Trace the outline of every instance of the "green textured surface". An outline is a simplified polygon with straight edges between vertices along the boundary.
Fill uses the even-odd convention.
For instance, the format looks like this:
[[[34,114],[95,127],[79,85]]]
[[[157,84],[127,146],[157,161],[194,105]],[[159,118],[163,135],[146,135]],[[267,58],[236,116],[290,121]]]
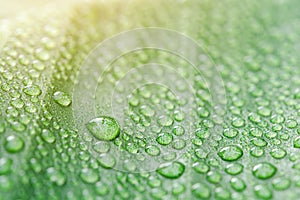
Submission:
[[[64,10],[49,10],[45,13],[28,14],[28,18],[10,19],[7,28],[5,40],[0,42],[1,51],[0,62],[0,106],[1,110],[0,127],[0,199],[268,199],[299,199],[300,175],[300,117],[300,60],[299,55],[300,45],[300,28],[299,1],[295,0],[237,1],[233,0],[217,1],[206,0],[196,1],[168,1],[142,1],[99,3],[79,3]],[[207,100],[209,92],[202,81],[195,78],[193,87],[196,92],[193,101],[193,111],[187,116],[180,113],[181,102],[175,100],[171,91],[154,85],[146,86],[134,92],[128,103],[131,109],[127,123],[121,129],[120,136],[112,142],[98,141],[91,148],[87,144],[95,139],[88,133],[78,132],[73,119],[71,98],[77,72],[89,53],[98,43],[115,34],[138,27],[163,27],[183,33],[194,39],[205,48],[221,74],[226,92],[226,103],[225,110],[219,111],[212,107]],[[124,172],[113,169],[117,161],[110,157],[105,156],[112,145],[120,145],[124,150],[134,154],[140,151],[169,160],[172,164],[150,172],[136,173]],[[117,64],[131,65],[148,63],[153,56],[160,57],[155,51],[145,50],[124,56]],[[168,149],[183,154],[175,161],[172,155],[160,156]],[[193,133],[187,132],[185,126],[180,126],[188,119],[192,126]],[[117,68],[109,76],[113,81],[123,72]],[[162,53],[160,60],[177,64],[176,58],[169,59]],[[134,167],[128,162],[127,170],[135,171]],[[158,111],[165,113],[164,117],[158,116]]]

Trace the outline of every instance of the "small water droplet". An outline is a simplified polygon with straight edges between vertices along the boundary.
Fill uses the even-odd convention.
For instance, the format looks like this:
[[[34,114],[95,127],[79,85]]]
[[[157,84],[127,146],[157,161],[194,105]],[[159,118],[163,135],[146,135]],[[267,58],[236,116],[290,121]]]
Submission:
[[[277,170],[277,168],[273,165],[269,163],[265,162],[261,163],[260,163],[254,166],[252,170],[253,175],[259,179],[264,179],[262,180],[268,179],[272,177],[276,174]]]
[[[291,181],[287,178],[281,177],[277,177],[279,178],[275,178],[272,182],[272,185],[275,190],[279,190],[280,191],[285,190],[289,188],[291,184]]]
[[[244,168],[242,164],[236,163],[231,163],[233,164],[229,164],[225,169],[225,172],[231,175],[235,175],[239,174],[243,172],[243,168]]]
[[[207,199],[211,196],[211,192],[209,187],[206,185],[202,183],[197,183],[192,186],[192,194],[197,198],[203,199]]]
[[[7,158],[4,157],[0,158],[0,175],[9,174],[7,173],[11,172],[11,169],[13,161],[12,160],[8,158]]]
[[[223,131],[223,135],[228,138],[233,138],[237,136],[238,135],[238,131],[235,129],[226,129]]]
[[[206,178],[208,182],[215,184],[219,183],[222,179],[222,175],[217,171],[211,171],[207,173],[207,177]]]
[[[84,182],[92,184],[97,182],[99,180],[99,176],[97,172],[95,170],[87,168],[85,168],[81,170],[80,177]]]
[[[231,179],[230,182],[231,187],[235,190],[240,192],[241,191],[245,190],[246,186],[245,182],[241,179],[236,177],[235,177]]]
[[[4,146],[7,151],[11,153],[15,153],[19,152],[23,149],[25,144],[24,143],[23,138],[22,140],[19,136],[11,135],[6,138]]]
[[[276,149],[272,149],[272,151],[270,153],[271,156],[276,159],[281,159],[285,157],[287,153],[286,150],[285,150],[281,148],[274,148]]]
[[[168,133],[163,133],[159,135],[156,139],[157,142],[162,145],[167,145],[171,143],[173,139],[173,138],[172,134]]]
[[[173,163],[166,165],[164,165],[158,168],[157,171],[159,174],[166,178],[172,179],[176,179],[180,177],[184,172],[185,171],[185,167],[182,163],[178,162],[173,162]]]
[[[37,96],[41,94],[41,90],[39,86],[35,85],[29,85],[31,86],[26,86],[24,89],[24,93],[31,96]]]
[[[160,149],[156,146],[154,145],[150,145],[152,146],[149,146],[145,149],[146,153],[152,156],[156,156],[160,154]]]
[[[300,148],[300,137],[297,137],[294,141],[294,147],[296,148]]]
[[[243,156],[243,152],[241,148],[237,146],[231,145],[232,146],[227,146],[221,149],[218,153],[218,154],[221,158],[222,160],[227,161],[234,161],[239,159],[239,158]]]
[[[197,162],[193,164],[193,168],[196,172],[204,174],[208,172],[210,169],[210,167],[206,164],[203,162]]]
[[[254,188],[255,195],[260,198],[265,199],[271,199],[272,197],[272,191],[270,189],[269,190],[267,186],[260,185],[256,185]]]
[[[65,93],[60,91],[58,91],[54,93],[53,98],[55,101],[57,103],[62,106],[66,107],[70,105],[72,101],[68,94]]]

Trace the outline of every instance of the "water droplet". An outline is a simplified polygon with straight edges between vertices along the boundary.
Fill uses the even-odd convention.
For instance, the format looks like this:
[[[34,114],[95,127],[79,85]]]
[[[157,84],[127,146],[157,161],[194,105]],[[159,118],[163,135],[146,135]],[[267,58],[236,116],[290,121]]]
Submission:
[[[270,153],[271,156],[276,159],[281,159],[285,157],[287,153],[286,150],[285,150],[281,148],[275,148],[277,149],[272,149],[272,151]]]
[[[207,109],[203,107],[199,107],[197,110],[197,114],[198,113],[200,117],[205,118],[207,118],[210,114],[210,113]]]
[[[193,138],[192,141],[192,143],[196,146],[201,146],[203,143],[201,139],[197,138]]]
[[[11,135],[7,137],[5,141],[4,146],[7,151],[11,153],[15,153],[19,152],[23,149],[25,144],[24,143],[23,138],[22,140],[19,136]]]
[[[46,51],[40,48],[35,51],[35,56],[36,54],[37,58],[43,61],[47,61],[50,57],[49,53]]]
[[[184,172],[185,171],[185,167],[182,163],[178,162],[173,162],[173,163],[166,165],[164,165],[158,168],[157,171],[159,174],[166,178],[172,179],[176,179],[180,177]]]
[[[254,166],[252,170],[254,176],[258,178],[258,179],[262,179],[263,180],[268,179],[272,177],[276,174],[277,170],[277,168],[273,165],[269,163],[265,162],[261,163],[260,163]]]
[[[243,168],[244,168],[242,164],[236,163],[231,163],[233,164],[229,164],[225,169],[225,172],[231,175],[235,175],[239,174],[243,172]]]
[[[45,65],[42,63],[36,60],[32,62],[34,63],[32,65],[34,69],[41,71],[45,69]]]
[[[296,148],[300,148],[300,137],[297,137],[294,141],[294,147]]]
[[[152,177],[152,176],[148,178],[148,185],[153,188],[158,187],[160,187],[162,182],[161,181],[159,178],[155,177]]]
[[[12,163],[13,163],[11,159],[3,157],[4,158],[0,158],[0,175],[9,174],[7,173],[11,172]]]
[[[271,115],[271,110],[269,108],[263,107],[259,107],[257,113],[258,111],[258,114],[264,117],[272,116]]]
[[[263,134],[261,130],[257,128],[252,128],[250,131],[250,135],[254,136],[255,137],[261,137]]]
[[[41,94],[41,90],[39,86],[35,85],[29,85],[31,86],[26,86],[24,89],[24,93],[31,96],[39,96]]]
[[[223,135],[228,138],[233,138],[237,136],[238,135],[238,131],[235,129],[226,129],[223,131]]]
[[[195,133],[196,136],[202,139],[205,139],[209,137],[210,136],[210,132],[206,129],[204,129],[200,128],[196,130]]]
[[[162,145],[167,145],[171,143],[173,139],[173,138],[172,134],[168,133],[163,133],[159,135],[156,139],[157,142]]]
[[[116,162],[115,158],[109,155],[105,154],[106,155],[101,155],[98,159],[100,165],[104,168],[109,169],[113,168],[116,164]]]
[[[173,141],[172,146],[174,149],[179,150],[183,149],[186,145],[186,142],[182,139],[177,139]]]
[[[281,115],[273,115],[270,120],[271,123],[275,124],[279,124],[284,122],[285,118]]]
[[[202,159],[206,158],[208,153],[207,152],[200,148],[198,149],[197,149],[194,151],[196,156],[201,159]]]
[[[221,149],[218,153],[218,154],[221,158],[222,160],[227,161],[233,161],[237,160],[243,156],[243,152],[241,148],[237,146],[231,145],[232,146],[227,146]]]
[[[272,185],[275,190],[285,190],[289,188],[291,184],[291,182],[288,178],[280,177],[279,178],[275,178],[272,182]]]
[[[145,149],[146,153],[152,156],[156,156],[160,154],[160,149],[156,146],[154,145],[150,145],[152,146],[149,146]]]
[[[264,155],[264,149],[263,149],[259,147],[254,147],[250,150],[250,154],[255,157],[262,157],[260,156]]]
[[[207,177],[206,178],[208,182],[215,184],[220,182],[222,178],[221,174],[217,171],[211,171],[207,173]]]
[[[232,122],[232,125],[237,128],[241,128],[241,127],[245,126],[245,120],[241,118],[234,118]]]
[[[0,191],[6,190],[6,191],[10,190],[13,186],[13,184],[11,178],[7,177],[9,176],[3,175],[1,176],[0,177]]]
[[[26,126],[21,123],[17,122],[13,122],[11,125],[12,129],[19,132],[24,132],[26,130]]]
[[[93,136],[100,140],[107,140],[105,141],[113,140],[118,137],[120,133],[120,129],[119,125],[116,120],[110,117],[104,116],[101,117],[93,119],[86,124],[87,129],[88,129]]]
[[[99,176],[97,172],[95,170],[87,168],[85,168],[81,170],[80,177],[84,182],[92,184],[97,182],[99,180]]]
[[[110,149],[110,144],[108,142],[102,141],[98,141],[100,142],[96,142],[93,146],[93,148],[96,152],[101,153],[107,153]]]
[[[61,172],[52,167],[47,169],[47,175],[49,180],[59,186],[61,186],[65,184],[66,182],[66,176]]]
[[[296,120],[291,119],[286,121],[286,126],[291,129],[296,128],[298,124]]]
[[[50,144],[54,143],[56,139],[53,133],[46,129],[45,128],[42,132],[41,136],[44,141]]]
[[[162,116],[160,117],[159,118],[158,123],[162,126],[168,127],[172,125],[174,123],[173,119],[167,116]]]
[[[182,136],[185,132],[185,129],[181,126],[175,126],[172,131],[174,135],[178,136]]]
[[[172,194],[177,196],[178,195],[182,194],[186,189],[186,188],[183,184],[175,183],[173,187],[172,188]]]
[[[241,179],[236,177],[235,177],[231,179],[230,182],[231,187],[235,190],[240,192],[241,191],[245,190],[246,186],[245,182]]]
[[[107,185],[106,185],[100,181],[96,183],[95,186],[95,190],[98,195],[103,196],[104,196],[109,193],[109,189]]]
[[[62,106],[66,107],[70,105],[72,101],[68,94],[65,93],[60,91],[58,91],[53,94],[53,98],[55,101],[57,103]]]
[[[155,114],[155,111],[150,107],[146,105],[142,105],[144,106],[141,106],[140,111],[140,113],[144,115],[144,116],[151,117]]]
[[[221,187],[217,187],[215,190],[215,195],[216,199],[223,199],[221,200],[225,199],[223,200],[227,199],[230,199],[231,195],[230,191],[228,189]]]
[[[192,186],[192,194],[197,198],[204,199],[208,199],[211,195],[211,194],[210,190],[208,186],[202,183],[197,183]]]
[[[183,112],[181,111],[175,111],[174,114],[174,119],[179,122],[183,121],[185,116]]]
[[[271,199],[272,197],[272,192],[271,190],[267,188],[267,186],[260,185],[256,185],[254,188],[255,195],[260,198],[265,199]]]
[[[251,138],[251,143],[258,147],[263,147],[267,146],[267,143],[264,139],[260,138],[253,138],[252,140]]]
[[[203,162],[197,162],[193,164],[193,168],[196,172],[204,174],[208,172],[210,169],[210,167],[206,164]]]

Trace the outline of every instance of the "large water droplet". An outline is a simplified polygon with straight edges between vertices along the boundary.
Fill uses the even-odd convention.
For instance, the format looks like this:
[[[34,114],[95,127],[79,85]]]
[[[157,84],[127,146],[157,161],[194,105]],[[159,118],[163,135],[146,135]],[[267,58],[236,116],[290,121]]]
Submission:
[[[120,129],[119,125],[116,120],[110,117],[104,116],[101,117],[93,119],[86,124],[87,129],[88,129],[93,136],[100,140],[106,140],[104,141],[114,140],[120,133]]]

